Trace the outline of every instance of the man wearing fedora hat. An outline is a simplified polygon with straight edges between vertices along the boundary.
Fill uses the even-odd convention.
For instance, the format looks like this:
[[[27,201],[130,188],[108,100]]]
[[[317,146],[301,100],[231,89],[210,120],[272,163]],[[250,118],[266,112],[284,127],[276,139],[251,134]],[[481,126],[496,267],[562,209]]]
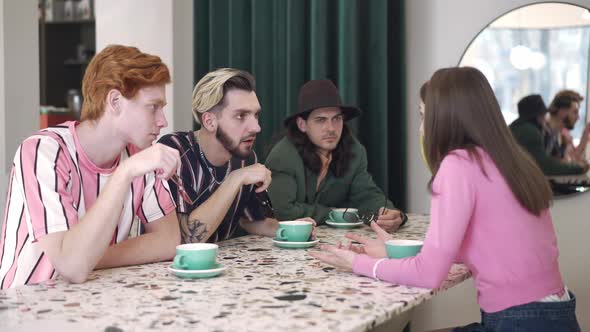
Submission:
[[[358,116],[361,112],[359,108],[342,104],[338,89],[330,80],[312,80],[303,85],[299,92],[298,109],[283,121],[287,131],[286,136],[275,145],[268,155],[265,165],[272,171],[273,180],[269,188],[269,193],[279,218],[288,219],[310,216],[320,223],[324,222],[332,208],[357,208],[360,213],[374,213],[378,224],[390,232],[400,227],[404,216],[376,185],[367,170],[366,150],[352,134],[345,122]]]
[[[547,109],[541,96],[536,94],[523,97],[518,103],[518,108],[519,118],[510,124],[510,128],[514,137],[521,146],[534,158],[541,169],[547,175],[568,175],[585,173],[588,169],[588,165],[582,165],[563,162],[556,158],[551,157],[545,149],[543,132],[546,130],[545,117]]]

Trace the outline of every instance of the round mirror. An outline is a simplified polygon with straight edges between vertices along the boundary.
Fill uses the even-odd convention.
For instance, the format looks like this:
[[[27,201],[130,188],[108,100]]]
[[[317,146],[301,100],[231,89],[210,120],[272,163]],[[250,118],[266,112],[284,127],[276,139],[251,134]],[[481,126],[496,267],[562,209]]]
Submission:
[[[509,124],[518,117],[517,104],[522,97],[532,94],[540,94],[548,106],[557,92],[563,89],[571,89],[581,94],[584,98],[579,107],[580,121],[576,122],[571,134],[577,145],[585,127],[588,101],[588,87],[590,44],[590,12],[587,8],[563,3],[541,3],[521,7],[498,18],[479,33],[466,50],[460,62],[460,66],[472,66],[482,71],[488,79],[498,99],[505,120]]]

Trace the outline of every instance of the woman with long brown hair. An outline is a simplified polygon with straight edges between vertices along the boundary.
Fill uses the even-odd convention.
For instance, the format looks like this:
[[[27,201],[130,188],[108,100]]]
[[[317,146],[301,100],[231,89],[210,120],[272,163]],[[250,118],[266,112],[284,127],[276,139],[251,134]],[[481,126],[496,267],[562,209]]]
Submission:
[[[559,270],[556,238],[549,209],[552,195],[548,182],[536,164],[516,143],[502,117],[499,106],[491,88],[483,74],[473,67],[439,69],[425,87],[425,105],[423,122],[425,160],[432,173],[428,188],[432,194],[431,219],[422,250],[417,256],[401,259],[386,259],[384,242],[390,237],[376,225],[371,226],[378,236],[375,240],[352,234],[346,236],[361,243],[360,247],[339,248],[323,245],[324,252],[314,252],[313,256],[338,267],[351,270],[358,274],[394,283],[437,289],[446,278],[452,264],[459,262],[465,264],[472,272],[478,292],[478,302],[482,310],[482,322],[455,331],[514,331],[517,325],[521,331],[580,331],[575,315],[575,298],[565,287]]]

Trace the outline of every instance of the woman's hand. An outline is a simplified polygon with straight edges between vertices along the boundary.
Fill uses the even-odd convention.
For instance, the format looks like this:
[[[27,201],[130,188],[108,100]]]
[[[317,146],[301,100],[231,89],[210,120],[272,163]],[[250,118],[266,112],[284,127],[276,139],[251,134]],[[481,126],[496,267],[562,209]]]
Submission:
[[[345,271],[352,271],[353,262],[355,257],[357,254],[352,251],[344,249],[340,249],[335,246],[329,245],[320,246],[321,251],[310,251],[309,254],[313,257],[325,263],[329,264],[338,268]]]
[[[361,244],[356,246],[351,243],[348,247],[350,250],[360,254],[366,254],[372,257],[378,258],[382,258],[387,256],[385,246],[385,242],[393,238],[392,236],[384,230],[375,222],[371,222],[370,226],[376,234],[378,236],[375,239],[366,237],[355,233],[347,233],[345,236],[349,239]]]

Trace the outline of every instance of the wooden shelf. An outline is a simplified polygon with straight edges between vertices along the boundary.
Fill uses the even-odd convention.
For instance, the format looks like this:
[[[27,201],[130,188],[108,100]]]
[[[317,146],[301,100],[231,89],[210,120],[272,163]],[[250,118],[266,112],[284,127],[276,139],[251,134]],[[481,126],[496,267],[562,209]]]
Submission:
[[[84,66],[89,64],[89,60],[68,59],[67,59],[64,61],[64,65],[67,66]]]
[[[95,23],[94,19],[85,19],[83,20],[58,20],[48,21],[40,20],[40,23],[43,24],[93,24]]]
[[[39,40],[40,46],[39,50],[40,66],[40,104],[61,107],[66,107],[66,97],[68,90],[73,89],[81,90],[81,84],[85,70],[91,59],[79,59],[79,49],[82,45],[88,53],[88,58],[92,55],[95,45],[95,25],[94,20],[45,21],[41,18],[39,22]]]

